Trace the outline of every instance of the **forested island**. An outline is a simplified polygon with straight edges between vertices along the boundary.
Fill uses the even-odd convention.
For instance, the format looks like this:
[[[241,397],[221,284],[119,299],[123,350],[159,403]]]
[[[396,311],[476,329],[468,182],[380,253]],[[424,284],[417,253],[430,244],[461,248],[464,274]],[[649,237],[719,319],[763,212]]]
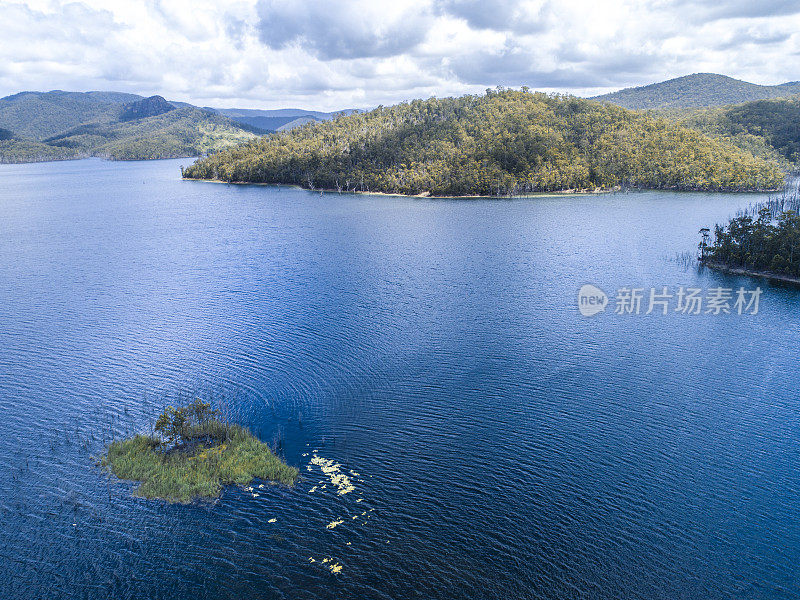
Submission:
[[[309,125],[280,134],[263,137],[201,159],[183,172],[184,178],[241,182],[291,184],[313,189],[449,196],[494,196],[566,190],[597,190],[618,186],[682,190],[738,191],[776,189],[782,185],[784,172],[779,162],[756,156],[723,139],[716,139],[667,120],[604,103],[573,97],[530,92],[525,87],[521,90],[487,90],[485,95],[417,100]]]
[[[778,278],[796,280],[800,279],[800,215],[793,207],[785,210],[776,209],[774,201],[771,206],[763,206],[758,209],[755,217],[745,214],[732,218],[727,224],[715,226],[713,242],[707,246],[701,241],[701,261],[710,267],[752,275],[774,276]]]
[[[195,498],[216,498],[226,484],[248,485],[254,478],[280,482],[289,485],[293,484],[299,474],[298,470],[285,464],[271,450],[243,427],[229,422],[208,403],[198,399],[186,406],[166,408],[155,423],[153,434],[136,436],[111,443],[101,463],[119,478],[142,482],[134,493],[139,496],[185,503]]]

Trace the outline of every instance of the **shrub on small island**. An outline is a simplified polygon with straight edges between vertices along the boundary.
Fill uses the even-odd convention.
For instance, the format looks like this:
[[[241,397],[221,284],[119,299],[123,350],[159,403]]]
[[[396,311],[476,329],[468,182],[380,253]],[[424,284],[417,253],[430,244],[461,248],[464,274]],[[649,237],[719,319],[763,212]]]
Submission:
[[[257,478],[292,485],[300,472],[283,462],[264,444],[243,427],[228,422],[209,404],[198,399],[186,407],[169,407],[157,418],[154,435],[137,435],[131,438],[113,442],[100,462],[118,477],[142,482],[134,493],[139,496],[186,503],[197,497],[217,498],[225,484],[246,484]]]

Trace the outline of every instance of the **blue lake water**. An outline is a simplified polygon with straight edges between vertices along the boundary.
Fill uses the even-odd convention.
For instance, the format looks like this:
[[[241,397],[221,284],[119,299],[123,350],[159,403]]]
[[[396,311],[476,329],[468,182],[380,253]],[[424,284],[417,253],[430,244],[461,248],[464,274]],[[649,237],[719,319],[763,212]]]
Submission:
[[[180,181],[178,161],[117,163],[89,160],[0,167],[0,588],[3,598],[422,598],[784,599],[800,597],[800,407],[799,403],[800,291],[764,283],[757,315],[613,315],[612,309],[587,319],[577,311],[576,291],[587,282],[612,296],[620,287],[755,287],[760,282],[686,267],[671,258],[696,247],[698,228],[726,219],[761,195],[641,193],[501,200],[438,200],[311,193],[300,189]],[[225,403],[239,421],[270,444],[304,476],[294,488],[265,485],[258,495],[230,486],[218,502],[179,506],[132,497],[133,484],[110,478],[94,463],[110,437],[147,429],[163,405],[197,394]],[[314,451],[359,474],[350,495],[319,488],[325,476],[308,463]],[[326,557],[342,565],[340,574],[331,574]]]

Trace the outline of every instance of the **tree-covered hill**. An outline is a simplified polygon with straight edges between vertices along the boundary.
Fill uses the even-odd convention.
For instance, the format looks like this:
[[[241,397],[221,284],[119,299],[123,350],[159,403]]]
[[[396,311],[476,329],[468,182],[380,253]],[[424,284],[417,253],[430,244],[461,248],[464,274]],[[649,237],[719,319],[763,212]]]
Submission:
[[[20,163],[61,160],[67,160],[84,157],[79,152],[72,148],[56,147],[40,142],[29,140],[13,138],[6,140],[0,140],[0,163]]]
[[[489,91],[484,95],[414,101],[299,128],[262,138],[200,160],[186,170],[184,177],[230,181],[296,184],[306,187],[411,194],[426,193],[451,196],[513,194],[556,190],[606,188],[617,185],[690,190],[744,190],[777,188],[784,178],[777,164],[756,157],[724,141],[715,140],[690,129],[626,109],[579,98],[531,93],[524,89]]]
[[[125,104],[142,100],[141,96],[112,92],[77,92],[52,91],[48,92],[23,92],[0,99],[0,127],[13,131],[18,138],[40,141],[87,122],[116,120]]]
[[[800,97],[791,99],[763,100],[725,107],[705,109],[692,112],[682,117],[682,123],[711,135],[729,139],[741,147],[755,150],[759,146],[765,146],[772,149],[785,159],[796,164],[800,161]]]
[[[800,82],[795,81],[773,86],[757,85],[718,74],[706,73],[698,73],[644,86],[624,89],[617,92],[598,96],[593,99],[612,103],[626,108],[641,110],[648,109],[693,108],[720,106],[765,99],[782,98],[800,94]]]
[[[179,108],[155,116],[115,123],[93,123],[82,125],[61,135],[45,140],[50,146],[71,149],[82,155],[96,156],[118,160],[139,160],[159,158],[170,158],[201,155],[220,150],[256,138],[256,134],[220,115],[197,108]]]
[[[0,162],[28,162],[44,160],[59,160],[95,156],[121,160],[169,158],[200,155],[220,150],[257,137],[262,131],[242,123],[237,123],[222,115],[182,103],[175,105],[158,96],[143,98],[134,95],[105,92],[74,93],[70,92],[48,92],[44,93],[24,93],[0,99],[0,125],[7,125],[10,136],[0,142]]]

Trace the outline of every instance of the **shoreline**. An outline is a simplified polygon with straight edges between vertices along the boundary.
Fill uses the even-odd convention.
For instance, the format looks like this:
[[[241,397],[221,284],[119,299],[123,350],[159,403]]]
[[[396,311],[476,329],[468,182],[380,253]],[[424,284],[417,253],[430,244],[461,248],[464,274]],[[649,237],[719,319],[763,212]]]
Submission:
[[[576,196],[598,194],[623,193],[645,191],[661,191],[683,193],[736,194],[755,194],[776,193],[779,189],[714,191],[666,189],[654,188],[629,188],[625,189],[620,186],[615,186],[611,188],[579,189],[573,189],[515,195],[488,196],[484,195],[456,195],[452,196],[440,195],[433,195],[428,192],[423,192],[419,194],[408,194],[373,191],[342,191],[335,189],[320,188],[310,189],[297,184],[233,181],[227,181],[216,179],[181,177],[182,181],[196,181],[219,184],[269,186],[294,188],[312,192],[336,194],[358,194],[374,196],[382,196],[412,198],[447,199],[512,199],[558,197],[571,195]]]
[[[91,155],[72,157],[62,158],[46,158],[34,160],[18,161],[5,161],[0,159],[0,166],[9,165],[41,164],[44,163],[56,163],[72,161],[93,160],[99,160],[114,163],[139,162],[150,162],[185,159],[196,159],[199,157],[187,155],[182,156],[151,158],[115,158],[107,156]]]
[[[727,274],[754,277],[791,284],[796,286],[800,286],[800,278],[778,274],[767,271],[750,270],[742,267],[733,267],[720,263],[709,261],[700,261],[701,264],[715,270]]]
[[[593,190],[564,190],[545,192],[534,192],[529,194],[492,196],[474,194],[472,195],[455,195],[451,196],[441,195],[433,195],[429,192],[423,192],[419,194],[410,194],[355,190],[349,191],[324,188],[309,189],[297,184],[234,181],[227,181],[216,179],[192,178],[182,177],[182,181],[196,181],[219,184],[265,186],[294,188],[312,192],[317,192],[327,194],[354,194],[374,196],[400,197],[407,198],[452,199],[507,199],[553,197],[568,195],[579,195],[604,194],[622,191],[620,186],[609,189],[598,188]]]

